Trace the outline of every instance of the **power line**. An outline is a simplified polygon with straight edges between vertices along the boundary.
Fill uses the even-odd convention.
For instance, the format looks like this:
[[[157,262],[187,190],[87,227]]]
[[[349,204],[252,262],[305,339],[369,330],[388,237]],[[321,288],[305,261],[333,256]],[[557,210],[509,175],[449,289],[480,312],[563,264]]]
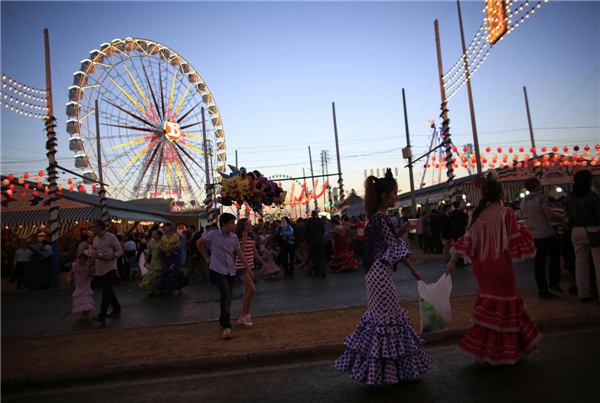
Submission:
[[[43,33],[43,30],[26,21],[12,13],[2,8],[1,11],[4,12],[5,12],[20,20],[21,21],[26,24]]]

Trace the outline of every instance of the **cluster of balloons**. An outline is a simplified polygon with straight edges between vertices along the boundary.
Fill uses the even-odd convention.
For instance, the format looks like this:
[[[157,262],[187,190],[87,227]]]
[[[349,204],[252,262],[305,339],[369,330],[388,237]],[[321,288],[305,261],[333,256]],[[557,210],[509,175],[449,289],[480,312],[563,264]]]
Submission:
[[[279,206],[284,202],[287,192],[274,182],[263,176],[260,172],[256,170],[249,172],[243,167],[239,168],[229,165],[232,172],[229,175],[222,173],[219,203],[229,207],[235,203],[239,205],[246,203],[256,212],[262,216],[262,205],[270,206],[274,205]]]

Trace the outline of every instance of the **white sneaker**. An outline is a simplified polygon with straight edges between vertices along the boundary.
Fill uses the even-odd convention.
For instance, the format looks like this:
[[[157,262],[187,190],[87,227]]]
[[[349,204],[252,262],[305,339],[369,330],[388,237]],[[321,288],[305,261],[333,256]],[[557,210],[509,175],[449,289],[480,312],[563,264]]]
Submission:
[[[238,320],[238,324],[244,325],[245,326],[250,327],[254,324],[253,323],[249,321],[247,314],[246,316],[240,317]]]

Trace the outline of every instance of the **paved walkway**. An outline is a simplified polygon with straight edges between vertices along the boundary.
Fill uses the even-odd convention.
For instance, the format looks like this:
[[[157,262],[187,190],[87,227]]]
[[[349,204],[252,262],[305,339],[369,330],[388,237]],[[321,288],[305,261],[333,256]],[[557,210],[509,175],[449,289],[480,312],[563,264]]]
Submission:
[[[106,330],[102,331],[9,340],[2,340],[2,383],[86,378],[152,369],[183,368],[191,366],[216,368],[254,360],[276,359],[281,360],[291,357],[305,357],[343,352],[342,339],[353,332],[366,308],[353,307],[344,309],[330,309],[321,311],[252,317],[255,325],[249,328],[234,324],[232,340],[222,340],[217,321],[164,326],[118,329],[110,327],[121,318],[109,319]],[[566,294],[555,300],[539,300],[535,289],[528,288],[519,290],[527,305],[527,310],[542,330],[551,327],[600,323],[600,306],[597,302],[584,304],[577,297]],[[453,323],[445,331],[423,335],[430,345],[440,341],[455,342],[467,330],[475,299],[474,295],[451,297]],[[418,301],[406,301],[399,304],[409,311],[416,330],[419,324]]]

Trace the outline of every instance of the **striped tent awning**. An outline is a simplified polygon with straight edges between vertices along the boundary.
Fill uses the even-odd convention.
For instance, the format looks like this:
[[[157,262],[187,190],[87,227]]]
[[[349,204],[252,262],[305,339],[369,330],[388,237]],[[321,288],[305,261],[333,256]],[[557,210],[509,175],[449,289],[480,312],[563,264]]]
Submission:
[[[17,228],[21,226],[39,226],[49,224],[50,220],[50,211],[47,209],[31,209],[33,210],[9,211],[2,211],[1,215],[2,225],[13,228]],[[100,218],[101,212],[99,208],[95,207],[85,207],[81,208],[67,208],[59,209],[58,213],[59,223],[66,223],[71,224],[77,221],[82,221]]]
[[[119,220],[125,220],[137,222],[143,222],[166,223],[170,223],[170,221],[161,216],[153,214],[146,213],[112,208],[107,208],[109,218]]]

